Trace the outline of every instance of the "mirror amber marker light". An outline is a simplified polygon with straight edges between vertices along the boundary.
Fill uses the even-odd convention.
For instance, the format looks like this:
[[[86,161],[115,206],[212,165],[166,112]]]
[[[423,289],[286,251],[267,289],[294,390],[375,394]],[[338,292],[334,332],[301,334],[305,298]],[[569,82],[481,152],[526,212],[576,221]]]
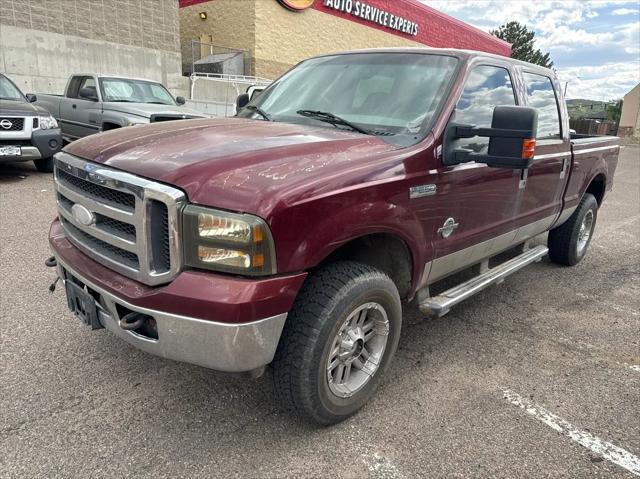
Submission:
[[[523,140],[522,149],[522,158],[525,159],[532,159],[534,156],[536,140],[534,139],[525,139]]]

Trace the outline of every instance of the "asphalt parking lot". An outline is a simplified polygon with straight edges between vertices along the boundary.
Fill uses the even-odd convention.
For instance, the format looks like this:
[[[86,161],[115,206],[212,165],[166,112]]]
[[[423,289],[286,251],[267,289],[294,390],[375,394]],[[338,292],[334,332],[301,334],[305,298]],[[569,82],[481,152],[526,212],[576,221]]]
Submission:
[[[37,173],[31,164],[0,165],[0,308],[1,314],[0,477],[283,477],[470,478],[475,477],[632,477],[640,447],[640,147],[623,148],[613,190],[600,211],[595,236],[585,261],[573,268],[561,268],[544,259],[457,307],[441,320],[422,320],[416,308],[407,306],[399,351],[384,383],[372,402],[354,417],[332,428],[316,428],[289,415],[275,400],[269,372],[258,380],[226,376],[202,368],[163,360],[138,351],[103,330],[92,333],[67,311],[62,288],[51,294],[47,290],[55,275],[42,264],[49,254],[47,238],[48,224],[55,215],[51,175]]]

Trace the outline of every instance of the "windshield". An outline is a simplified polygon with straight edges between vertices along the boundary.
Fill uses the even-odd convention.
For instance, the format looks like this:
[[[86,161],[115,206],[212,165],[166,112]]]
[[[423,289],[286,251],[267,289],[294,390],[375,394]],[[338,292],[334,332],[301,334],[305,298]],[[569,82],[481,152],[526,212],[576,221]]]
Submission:
[[[124,102],[153,103],[169,105],[175,105],[173,98],[163,85],[158,83],[141,80],[126,79],[120,78],[100,78],[100,85],[104,102]]]
[[[305,61],[284,75],[249,103],[249,108],[242,110],[237,116],[258,118],[255,107],[267,114],[271,121],[297,122],[332,128],[345,126],[340,124],[319,120],[318,115],[300,114],[305,111],[330,113],[373,134],[384,135],[416,135],[434,116],[446,92],[457,62],[454,57],[430,54],[398,53],[362,53],[315,58]]]
[[[5,100],[25,100],[21,92],[9,79],[4,76],[0,75],[0,99]]]

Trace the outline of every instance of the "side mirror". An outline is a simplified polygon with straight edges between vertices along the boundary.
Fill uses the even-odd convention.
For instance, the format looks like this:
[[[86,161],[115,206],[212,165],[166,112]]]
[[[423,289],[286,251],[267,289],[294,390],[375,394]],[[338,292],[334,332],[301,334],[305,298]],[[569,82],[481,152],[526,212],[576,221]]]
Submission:
[[[29,103],[33,103],[37,101],[37,97],[36,95],[31,93],[28,93],[25,95],[27,100]]]
[[[478,128],[471,125],[465,125],[450,123],[445,131],[443,162],[446,166],[473,161],[486,164],[491,167],[522,169],[528,168],[533,161],[537,128],[537,111],[533,108],[521,106],[499,106],[494,109],[491,128]],[[453,140],[460,138],[470,138],[475,136],[486,137],[490,138],[487,154],[479,154],[467,149],[453,149]]]
[[[184,105],[186,102],[185,98],[181,96],[177,96],[175,99],[177,104],[180,105]]]
[[[267,87],[263,86],[257,85],[252,85],[247,88],[246,92],[249,96],[250,101],[260,95],[262,91]]]
[[[237,97],[236,102],[236,111],[238,111],[242,108],[243,108],[249,103],[250,99],[248,94],[246,93],[242,93]]]
[[[78,94],[79,98],[92,101],[98,101],[98,98],[94,89],[85,87],[80,89]]]

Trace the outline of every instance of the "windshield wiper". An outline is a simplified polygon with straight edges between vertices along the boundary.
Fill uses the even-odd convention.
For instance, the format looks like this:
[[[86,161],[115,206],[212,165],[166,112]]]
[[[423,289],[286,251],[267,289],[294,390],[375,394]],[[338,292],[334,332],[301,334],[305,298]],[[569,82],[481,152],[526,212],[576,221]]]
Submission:
[[[364,134],[371,135],[375,134],[375,133],[360,127],[340,117],[329,112],[318,111],[314,110],[298,110],[296,113],[303,116],[332,124],[335,126],[340,125],[345,126],[353,130]]]
[[[139,102],[134,100],[120,99],[115,99],[111,100],[107,100],[107,102],[124,102],[141,103]]]
[[[245,108],[256,112],[266,120],[269,121],[273,121],[272,116],[267,113],[259,107],[254,105],[246,105]]]

